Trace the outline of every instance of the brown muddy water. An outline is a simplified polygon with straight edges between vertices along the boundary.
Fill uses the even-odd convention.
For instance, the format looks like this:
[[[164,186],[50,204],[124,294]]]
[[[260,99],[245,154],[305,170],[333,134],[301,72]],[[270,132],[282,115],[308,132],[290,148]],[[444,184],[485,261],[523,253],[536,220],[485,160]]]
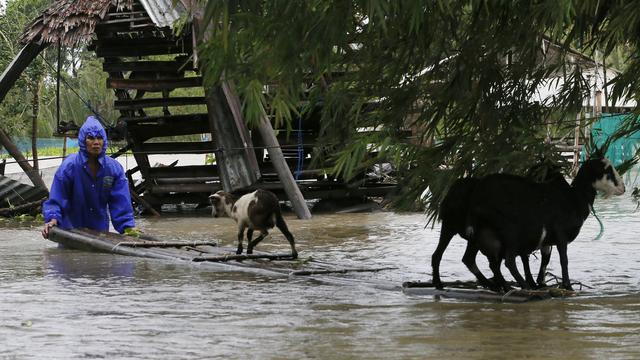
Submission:
[[[329,285],[299,278],[277,279],[242,273],[220,272],[205,266],[61,249],[39,236],[40,225],[0,221],[0,359],[213,359],[464,359],[560,358],[565,359],[640,359],[640,220],[635,205],[627,195],[615,199],[597,200],[596,208],[606,228],[602,238],[594,241],[600,226],[591,215],[577,240],[568,247],[571,278],[589,286],[576,298],[521,304],[507,304],[405,296],[400,290],[381,290],[355,282],[349,285]],[[430,280],[430,257],[436,245],[440,227],[424,229],[425,217],[420,213],[322,214],[307,222],[288,217],[289,226],[296,237],[301,256],[345,266],[379,267],[396,266],[398,270],[361,274],[356,277],[400,286],[403,281]],[[215,240],[234,247],[235,227],[230,219],[213,219],[204,215],[138,219],[141,230],[154,235],[174,239]],[[474,279],[460,261],[466,242],[456,237],[443,257],[442,276],[445,281]],[[261,243],[259,250],[286,252],[289,246],[279,233]],[[554,251],[550,271],[559,275],[559,261]],[[482,269],[488,273],[486,262],[481,262]]]

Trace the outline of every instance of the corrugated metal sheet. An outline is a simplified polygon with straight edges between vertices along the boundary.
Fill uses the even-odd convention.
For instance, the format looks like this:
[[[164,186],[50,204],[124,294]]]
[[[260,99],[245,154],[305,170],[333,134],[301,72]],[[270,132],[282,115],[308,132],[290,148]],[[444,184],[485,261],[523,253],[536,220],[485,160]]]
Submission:
[[[143,6],[156,26],[161,27],[173,27],[174,22],[183,14],[187,11],[179,1],[174,8],[172,0],[140,0],[140,2]]]
[[[2,176],[0,176],[0,208],[6,208],[18,206],[41,200],[49,194],[46,189],[39,188],[29,185],[24,184],[18,181]]]

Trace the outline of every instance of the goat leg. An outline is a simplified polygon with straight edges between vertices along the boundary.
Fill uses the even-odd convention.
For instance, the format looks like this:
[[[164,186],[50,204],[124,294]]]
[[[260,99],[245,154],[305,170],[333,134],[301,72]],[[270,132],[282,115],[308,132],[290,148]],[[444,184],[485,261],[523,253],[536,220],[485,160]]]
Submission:
[[[522,289],[529,289],[530,287],[522,276],[517,268],[516,261],[516,255],[511,253],[510,253],[505,256],[505,265],[509,270],[511,274],[517,282]]]
[[[253,252],[254,247],[264,239],[268,234],[269,233],[265,230],[263,230],[259,236],[255,239],[249,242],[248,243],[247,250],[247,254],[252,254]]]
[[[544,246],[540,249],[541,253],[541,261],[539,273],[537,279],[537,285],[541,288],[546,286],[545,280],[546,270],[549,263],[552,251],[552,246]]]
[[[489,262],[489,266],[495,276],[491,280],[494,284],[490,289],[494,291],[499,292],[502,290],[507,291],[511,290],[511,288],[506,282],[503,276],[502,276],[500,268],[502,260],[497,255],[492,257],[488,257]]]
[[[243,250],[243,242],[245,227],[241,226],[240,225],[237,237],[238,241],[238,245],[237,247],[236,254],[242,254]]]
[[[477,247],[470,242],[468,242],[467,247],[463,256],[462,260],[469,270],[474,274],[478,281],[480,285],[486,288],[490,288],[495,287],[495,284],[486,278],[481,272],[477,266],[476,261],[476,257],[479,250]]]
[[[295,243],[293,235],[290,232],[281,214],[276,214],[276,226],[283,234],[288,241],[290,245],[293,259],[294,258],[295,259],[299,256],[295,247]]]
[[[573,291],[570,281],[568,271],[567,243],[559,239],[557,245],[558,252],[560,257],[560,261],[562,270],[562,287],[567,290]]]
[[[455,231],[454,231],[443,221],[440,235],[438,245],[436,249],[432,255],[431,261],[432,269],[432,283],[435,288],[439,289],[443,288],[439,273],[439,266],[444,252],[453,236],[455,235]]]
[[[529,288],[533,289],[537,288],[537,284],[533,278],[530,268],[529,257],[529,255],[520,255],[521,261],[522,262],[525,274],[525,278]]]

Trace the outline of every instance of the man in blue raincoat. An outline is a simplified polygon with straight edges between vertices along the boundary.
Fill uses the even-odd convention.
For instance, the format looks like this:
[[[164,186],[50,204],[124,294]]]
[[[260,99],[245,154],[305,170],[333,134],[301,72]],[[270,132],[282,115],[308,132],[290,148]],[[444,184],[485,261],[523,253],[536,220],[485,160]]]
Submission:
[[[78,140],[80,151],[66,158],[56,172],[51,188],[49,199],[43,203],[43,212],[45,223],[42,233],[43,237],[48,238],[50,227],[57,226],[63,229],[70,229],[84,227],[100,231],[109,231],[109,221],[108,210],[113,225],[116,231],[123,233],[128,229],[135,230],[135,224],[131,202],[128,182],[122,167],[116,160],[106,156],[107,142],[106,132],[98,120],[90,115],[79,131]]]

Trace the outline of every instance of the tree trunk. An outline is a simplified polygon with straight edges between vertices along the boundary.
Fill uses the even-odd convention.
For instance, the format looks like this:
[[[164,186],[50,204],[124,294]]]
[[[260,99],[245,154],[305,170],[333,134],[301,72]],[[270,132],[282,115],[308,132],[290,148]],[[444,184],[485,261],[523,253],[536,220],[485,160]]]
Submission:
[[[34,171],[38,172],[39,170],[38,162],[37,143],[37,135],[38,123],[37,121],[39,109],[39,82],[36,78],[35,80],[33,80],[31,85],[32,97],[32,123],[31,140],[33,161],[33,165]]]
[[[34,168],[30,165],[28,161],[8,136],[3,129],[0,129],[0,143],[4,146],[7,151],[17,162],[30,179],[34,186],[42,188],[47,189],[38,171],[34,170]]]

